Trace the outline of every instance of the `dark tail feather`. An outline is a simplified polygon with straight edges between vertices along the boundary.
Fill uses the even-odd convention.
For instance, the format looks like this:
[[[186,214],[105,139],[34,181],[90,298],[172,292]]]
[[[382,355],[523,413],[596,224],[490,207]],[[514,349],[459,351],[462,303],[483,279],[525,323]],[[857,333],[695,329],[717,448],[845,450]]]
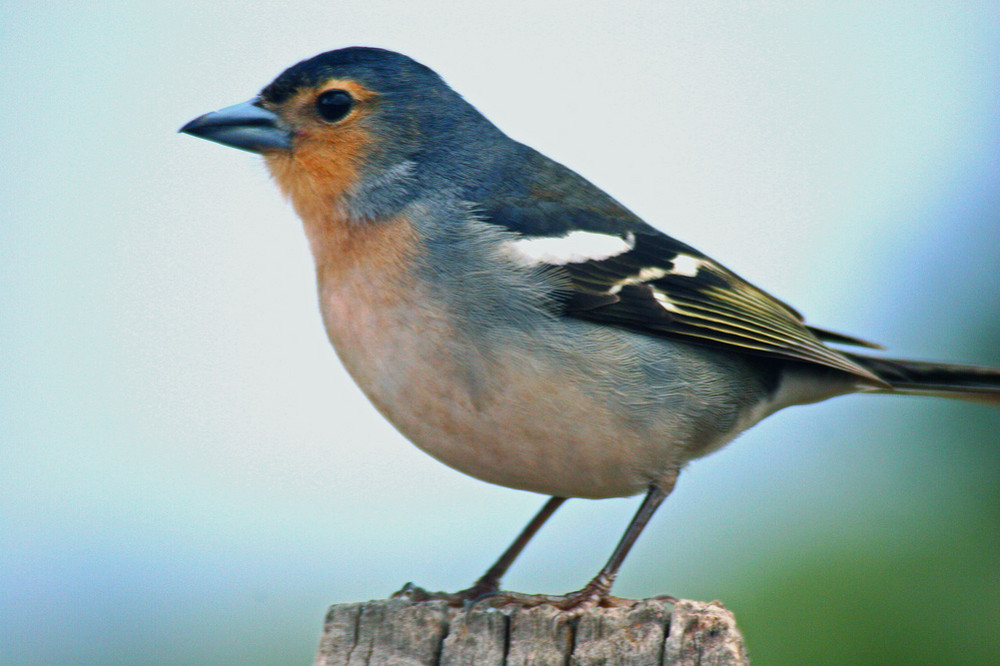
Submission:
[[[992,404],[1000,406],[1000,369],[926,362],[877,358],[847,353],[850,359],[873,373],[890,385],[890,392],[909,394],[938,396]]]

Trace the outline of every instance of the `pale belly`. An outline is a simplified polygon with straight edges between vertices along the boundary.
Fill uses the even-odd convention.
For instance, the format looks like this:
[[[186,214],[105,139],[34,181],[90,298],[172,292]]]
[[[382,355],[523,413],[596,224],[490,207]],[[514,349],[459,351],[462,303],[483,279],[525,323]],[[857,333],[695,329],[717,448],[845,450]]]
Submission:
[[[602,367],[593,349],[566,344],[550,345],[538,353],[546,338],[513,331],[502,332],[488,343],[449,329],[447,320],[391,305],[350,312],[338,306],[335,295],[328,292],[324,311],[328,334],[347,370],[379,411],[404,435],[425,452],[459,471],[495,484],[557,496],[595,498],[632,495],[643,491],[653,482],[670,475],[694,455],[693,449],[716,445],[694,419],[679,418],[680,406],[705,402],[704,396],[691,395],[680,377],[659,396],[631,396],[615,383],[638,385],[642,378],[614,376],[618,370]]]
[[[650,441],[649,433],[638,433],[632,423],[566,382],[570,378],[549,368],[527,367],[525,362],[507,369],[494,368],[489,387],[452,381],[454,376],[436,374],[435,369],[448,373],[448,359],[436,359],[431,372],[416,370],[399,393],[382,391],[377,383],[366,391],[374,404],[405,435],[420,448],[451,467],[488,482],[557,496],[607,497],[641,493],[658,474],[662,462],[656,452],[663,447]]]

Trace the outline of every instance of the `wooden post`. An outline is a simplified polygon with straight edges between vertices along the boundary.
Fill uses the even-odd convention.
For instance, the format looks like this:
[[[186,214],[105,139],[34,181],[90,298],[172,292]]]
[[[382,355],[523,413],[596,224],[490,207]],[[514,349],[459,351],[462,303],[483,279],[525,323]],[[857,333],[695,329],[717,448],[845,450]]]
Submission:
[[[450,608],[441,601],[413,602],[404,598],[335,605],[328,610],[315,666],[587,666],[745,666],[750,664],[733,615],[718,602],[678,601],[670,612],[670,603],[653,599],[640,601],[630,607],[591,610],[571,619],[548,605],[529,609],[512,606],[500,608],[479,607],[469,610]]]

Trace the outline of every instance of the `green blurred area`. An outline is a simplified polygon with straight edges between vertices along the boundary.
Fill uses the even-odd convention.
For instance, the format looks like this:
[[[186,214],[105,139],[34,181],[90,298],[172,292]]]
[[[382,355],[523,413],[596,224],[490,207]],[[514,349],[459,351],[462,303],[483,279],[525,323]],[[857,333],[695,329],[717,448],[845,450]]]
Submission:
[[[935,514],[923,516],[921,531],[907,534],[903,545],[896,541],[890,549],[882,540],[833,543],[821,540],[803,551],[781,553],[764,566],[737,574],[738,580],[729,582],[732,606],[746,635],[754,664],[1000,664],[1000,558],[1000,482],[984,482],[977,470],[970,469],[959,491],[966,499],[940,503]],[[996,447],[984,455],[984,438],[996,439],[996,418],[963,414],[959,429],[970,434],[952,442],[982,457],[982,466],[997,469]],[[871,527],[892,531],[893,524]]]

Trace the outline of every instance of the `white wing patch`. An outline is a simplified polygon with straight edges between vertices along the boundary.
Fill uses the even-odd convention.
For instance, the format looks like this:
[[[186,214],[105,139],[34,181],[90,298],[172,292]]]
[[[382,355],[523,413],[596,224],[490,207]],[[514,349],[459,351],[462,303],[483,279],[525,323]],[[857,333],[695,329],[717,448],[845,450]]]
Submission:
[[[668,270],[656,267],[645,267],[640,270],[638,275],[624,278],[619,280],[612,284],[608,291],[611,294],[617,294],[625,286],[641,284],[664,277],[671,273]]]
[[[526,265],[542,264],[559,265],[605,260],[632,250],[635,245],[635,237],[631,232],[624,238],[616,235],[577,230],[560,237],[527,237],[507,242],[503,247],[503,251],[519,263]]]
[[[702,268],[711,265],[706,260],[685,254],[678,254],[675,258],[671,260],[673,267],[670,273],[687,277],[696,277],[698,273]]]
[[[608,290],[608,294],[617,294],[626,286],[642,284],[660,279],[670,275],[679,275],[692,278],[696,277],[699,271],[705,268],[712,268],[711,260],[696,257],[681,253],[671,260],[672,268],[646,267],[642,268],[637,275],[624,278],[613,283]],[[654,288],[653,296],[660,306],[670,312],[677,313],[681,312],[679,306],[671,300],[666,293]]]
[[[653,294],[654,299],[658,302],[661,307],[670,312],[679,313],[680,309],[674,302],[670,300],[668,296],[662,292],[654,289]]]
[[[656,267],[643,267],[636,277],[629,280],[630,283],[638,283],[656,280],[666,276],[670,272],[664,269]]]

